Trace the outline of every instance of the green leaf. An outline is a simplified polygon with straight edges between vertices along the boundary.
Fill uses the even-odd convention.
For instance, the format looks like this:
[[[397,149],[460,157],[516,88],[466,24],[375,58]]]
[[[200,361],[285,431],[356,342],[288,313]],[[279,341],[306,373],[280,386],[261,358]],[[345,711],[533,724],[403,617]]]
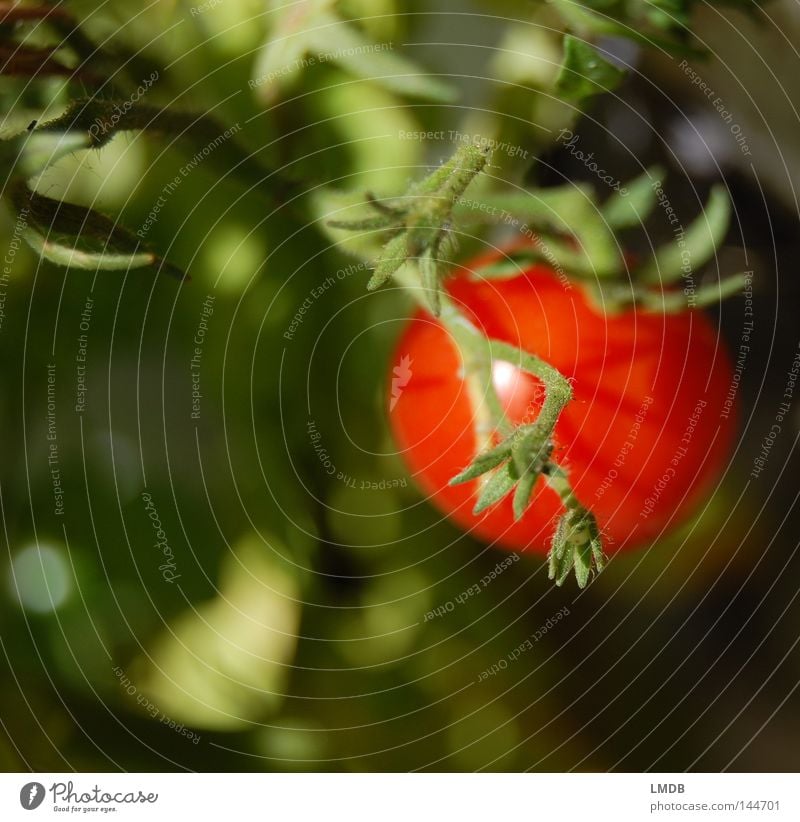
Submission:
[[[740,272],[720,280],[702,285],[694,291],[692,303],[682,290],[663,290],[656,288],[636,293],[636,302],[642,307],[654,312],[667,313],[682,313],[689,309],[696,309],[718,304],[723,300],[740,293],[751,276],[753,272]]]
[[[516,250],[507,254],[503,257],[481,268],[480,272],[470,272],[470,279],[482,279],[486,280],[512,278],[517,276],[541,257],[532,248]]]
[[[740,293],[752,276],[752,272],[748,271],[728,276],[716,282],[703,285],[696,291],[695,301],[697,308],[716,304],[729,297]]]
[[[551,188],[540,188],[524,191],[484,194],[477,200],[460,202],[454,209],[454,215],[463,223],[478,222],[505,223],[519,227],[522,223],[531,227],[565,233],[572,233],[574,229],[574,213],[583,210],[593,199],[593,192],[589,186],[580,184],[569,184]]]
[[[619,246],[611,228],[596,205],[592,189],[587,185],[571,185],[503,194],[491,194],[482,196],[479,201],[463,202],[454,210],[454,215],[465,222],[485,222],[511,225],[530,236],[532,231],[559,233],[570,240],[555,236],[531,237],[531,252],[552,265],[558,265],[571,275],[586,276],[591,278],[612,276],[620,271],[622,262]],[[571,238],[577,240],[577,249]]]
[[[713,257],[725,238],[731,217],[731,204],[725,188],[721,184],[712,188],[708,202],[702,214],[679,236],[676,230],[675,238],[657,251],[655,255],[638,272],[639,281],[650,283],[667,284],[680,280],[682,275],[691,274],[699,269]],[[683,270],[688,265],[688,272]]]
[[[498,502],[510,492],[516,481],[510,470],[510,464],[506,463],[495,471],[491,476],[482,489],[472,512],[476,515]]]
[[[210,164],[227,174],[232,173],[245,180],[248,186],[255,185],[261,194],[283,205],[288,197],[298,194],[297,183],[290,175],[265,165],[263,160],[241,146],[234,137],[241,127],[239,122],[228,127],[211,114],[187,112],[171,107],[152,106],[130,99],[122,101],[92,97],[73,101],[61,115],[38,126],[35,131],[35,136],[54,135],[59,138],[67,132],[71,134],[82,133],[89,141],[91,148],[98,149],[109,143],[121,132],[136,131],[159,135],[171,134],[188,146],[196,146],[198,150],[186,168],[193,168],[206,156]]]
[[[685,0],[650,0],[650,5],[645,11],[647,19],[656,27],[668,31],[681,27],[688,29],[690,22],[690,4]]]
[[[372,43],[352,24],[332,18],[327,26],[309,32],[308,37],[315,50],[328,61],[335,63],[355,76],[375,83],[396,94],[444,103],[456,102],[458,96],[452,88],[433,76],[424,73],[412,62],[392,52],[393,43]]]
[[[305,57],[314,49],[312,39],[319,28],[324,28],[338,19],[329,11],[333,5],[333,0],[305,0],[305,2],[290,4],[270,2],[272,23],[269,39],[256,57],[250,86],[263,102],[271,103],[280,98],[297,80],[306,66],[311,64]]]
[[[11,195],[20,216],[27,224],[21,236],[44,258],[58,265],[89,270],[125,270],[147,266],[163,267],[171,274],[183,277],[183,273],[147,248],[138,237],[108,218],[92,209],[51,199],[29,190],[24,182],[18,182]]]
[[[46,236],[36,229],[28,228],[23,233],[24,239],[44,258],[58,265],[89,270],[123,270],[154,265],[158,258],[151,252],[138,252],[134,253],[116,252],[110,249],[97,249],[97,243],[91,240],[87,241],[82,237],[77,237],[71,242],[63,237]]]
[[[306,68],[332,63],[359,78],[373,82],[396,94],[439,102],[453,102],[458,98],[452,88],[438,79],[423,72],[412,62],[393,52],[393,43],[373,43],[352,23],[338,18],[332,0],[307,0],[303,3],[275,3],[273,14],[280,14],[268,42],[262,49],[255,63],[251,85],[262,100],[271,104],[292,86]]]
[[[588,8],[597,11],[601,11],[605,13],[610,13],[620,8],[621,4],[620,0],[582,0],[582,4]]]
[[[556,92],[564,99],[578,103],[591,96],[612,90],[617,87],[624,75],[624,71],[603,58],[595,48],[586,42],[566,33],[564,37],[564,57],[560,72],[556,80]]]
[[[39,174],[51,165],[63,157],[79,150],[92,148],[91,136],[85,132],[43,132],[35,131],[29,134],[25,133],[7,142],[8,148],[16,148],[15,172],[28,179]],[[4,156],[9,152],[3,151]]]
[[[602,212],[607,223],[614,229],[634,228],[642,225],[651,213],[657,201],[657,189],[661,184],[664,174],[663,168],[655,166],[650,169],[624,186],[619,192],[614,192],[603,205]]]
[[[648,4],[639,4],[642,11],[637,15],[635,11],[636,6],[620,3],[609,12],[603,2],[595,1],[579,3],[574,0],[553,0],[560,14],[572,28],[579,31],[618,36],[628,39],[650,49],[660,49],[671,54],[686,56],[703,57],[707,52],[686,42],[686,28],[677,24],[664,35],[654,33],[652,24],[648,25],[647,15]],[[664,32],[658,28],[654,31]]]

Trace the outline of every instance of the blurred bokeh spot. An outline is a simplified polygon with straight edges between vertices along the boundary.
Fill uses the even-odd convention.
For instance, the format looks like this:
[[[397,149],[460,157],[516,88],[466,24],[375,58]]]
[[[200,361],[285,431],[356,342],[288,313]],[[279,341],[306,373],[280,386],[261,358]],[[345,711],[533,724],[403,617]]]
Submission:
[[[49,545],[31,544],[18,551],[13,557],[8,572],[8,588],[11,595],[25,610],[40,613],[47,613],[55,610],[65,603],[73,589],[73,577],[68,560],[61,546],[57,548]]]
[[[166,627],[150,653],[137,661],[135,681],[140,682],[142,691],[165,714],[177,721],[203,728],[223,730],[246,727],[279,705],[284,694],[297,640],[300,608],[299,593],[295,579],[258,539],[245,539],[224,559],[217,595],[210,600],[188,608]]]

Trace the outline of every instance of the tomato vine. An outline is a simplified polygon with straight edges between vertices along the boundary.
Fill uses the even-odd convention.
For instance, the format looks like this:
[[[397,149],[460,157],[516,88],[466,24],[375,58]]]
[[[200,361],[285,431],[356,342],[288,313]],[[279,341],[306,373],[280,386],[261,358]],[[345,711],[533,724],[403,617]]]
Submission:
[[[742,289],[747,274],[737,274],[709,285],[691,286],[690,298],[676,286],[686,274],[687,253],[692,271],[712,259],[729,225],[730,205],[725,190],[716,186],[702,215],[643,262],[627,259],[617,232],[638,225],[665,202],[660,169],[650,169],[599,204],[592,188],[576,184],[533,190],[510,185],[492,191],[491,143],[480,138],[459,146],[450,158],[398,196],[387,198],[366,190],[356,211],[327,220],[327,227],[340,239],[349,233],[379,238],[368,287],[372,291],[392,279],[439,319],[457,346],[472,400],[479,447],[471,462],[450,480],[454,485],[480,479],[473,512],[478,514],[512,494],[514,517],[522,518],[538,479],[543,477],[563,505],[550,550],[550,576],[560,585],[573,570],[580,586],[605,565],[601,530],[587,502],[576,495],[567,470],[554,455],[553,431],[573,394],[571,384],[557,369],[534,353],[487,336],[466,317],[444,286],[455,262],[461,233],[504,224],[516,225],[529,240],[509,250],[481,272],[481,277],[509,277],[544,259],[607,315],[633,308],[654,312],[679,312],[700,309]],[[2,196],[26,219],[22,236],[45,258],[59,265],[109,271],[148,266],[183,277],[183,273],[119,224],[92,209],[55,200],[33,191],[27,182],[67,153],[101,148],[122,131],[140,130],[201,146],[219,145],[213,161],[257,188],[273,203],[304,196],[304,185],[284,168],[262,161],[239,144],[215,117],[142,103],[130,87],[131,66],[143,67],[142,58],[95,47],[74,18],[55,7],[0,6],[4,19],[14,24],[41,22],[52,26],[80,59],[78,69],[68,69],[56,50],[20,45],[8,63],[8,73],[35,78],[68,76],[84,88],[98,83],[105,95],[80,96],[59,116],[0,142],[0,157],[12,171]],[[563,60],[547,92],[570,109],[573,121],[591,97],[614,90],[624,75],[624,68],[596,42],[600,35],[612,34],[681,54],[694,49],[689,36],[690,2],[645,8],[623,2],[559,2],[553,5],[560,18]],[[440,80],[416,71],[405,59],[371,47],[360,31],[327,1],[277,10],[276,35],[258,57],[259,72],[281,82],[251,86],[273,101],[297,76],[309,48],[331,37],[344,46],[331,59],[356,76],[378,77],[395,93],[443,102],[452,100],[451,90]],[[544,400],[534,421],[515,425],[507,419],[492,382],[493,364],[504,360],[537,378],[544,386]]]

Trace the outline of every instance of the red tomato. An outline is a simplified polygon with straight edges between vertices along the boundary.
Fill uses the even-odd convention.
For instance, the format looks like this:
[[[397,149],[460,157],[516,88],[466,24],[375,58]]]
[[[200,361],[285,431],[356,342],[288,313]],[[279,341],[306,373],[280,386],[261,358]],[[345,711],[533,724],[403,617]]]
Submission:
[[[663,315],[633,309],[606,315],[591,305],[577,285],[566,287],[548,266],[538,265],[512,279],[479,280],[479,269],[492,259],[486,256],[471,265],[477,275],[456,277],[447,285],[450,296],[486,335],[538,355],[573,381],[574,397],[555,426],[553,459],[566,468],[577,497],[597,518],[607,554],[649,543],[690,516],[713,489],[725,466],[735,428],[734,415],[726,415],[724,402],[731,387],[732,370],[727,349],[708,317],[699,311]],[[414,478],[436,506],[463,529],[497,546],[546,553],[562,506],[558,497],[540,477],[523,518],[514,521],[511,495],[476,517],[472,512],[478,480],[452,487],[447,482],[474,459],[477,447],[472,406],[462,374],[461,359],[446,329],[430,315],[420,311],[410,320],[399,341],[393,363],[390,421],[397,442]],[[510,420],[532,422],[540,405],[543,385],[510,363],[496,362],[494,384]]]

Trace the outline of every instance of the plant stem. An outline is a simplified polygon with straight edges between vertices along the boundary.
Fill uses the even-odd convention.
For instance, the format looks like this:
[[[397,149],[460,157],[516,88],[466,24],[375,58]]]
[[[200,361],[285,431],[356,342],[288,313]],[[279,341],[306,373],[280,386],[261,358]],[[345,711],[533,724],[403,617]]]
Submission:
[[[492,367],[495,360],[501,360],[516,366],[538,378],[544,385],[545,397],[535,423],[549,440],[560,415],[573,396],[571,384],[559,371],[542,359],[535,355],[498,340],[489,339],[462,313],[447,295],[441,296],[441,313],[438,319],[449,332],[462,360],[476,419],[476,434],[486,447],[491,447],[493,432],[506,436],[515,428],[505,415],[494,385]],[[407,264],[400,267],[394,274],[395,280],[409,292],[424,310],[428,310],[424,291],[412,266]],[[565,483],[567,476],[559,469]],[[480,408],[485,408],[486,412],[481,415]]]
[[[488,344],[491,358],[506,361],[534,375],[544,384],[545,398],[535,423],[551,435],[561,413],[573,396],[571,384],[558,370],[537,356],[508,344],[495,340],[489,340]]]
[[[548,484],[558,495],[562,503],[567,510],[572,511],[585,510],[575,494],[564,469],[552,462],[546,476]]]

